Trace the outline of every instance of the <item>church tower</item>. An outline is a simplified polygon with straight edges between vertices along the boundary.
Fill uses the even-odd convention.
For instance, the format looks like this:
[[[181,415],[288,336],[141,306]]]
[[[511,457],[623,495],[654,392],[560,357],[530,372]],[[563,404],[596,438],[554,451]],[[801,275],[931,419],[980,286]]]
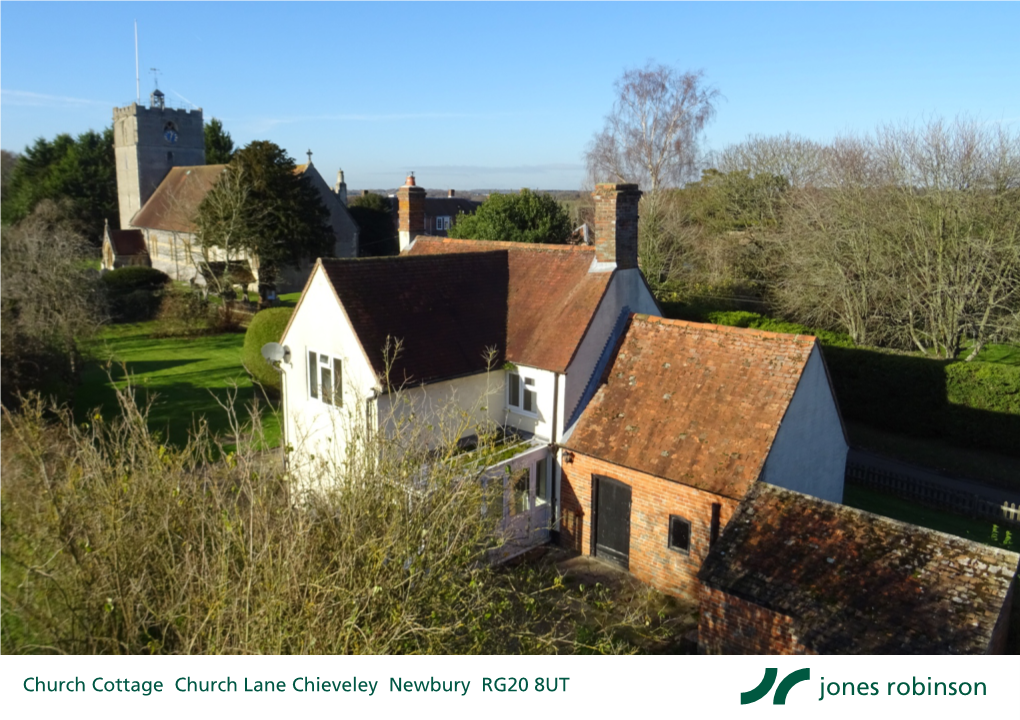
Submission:
[[[202,109],[186,110],[166,108],[164,94],[157,89],[151,95],[149,108],[135,104],[113,110],[114,143],[121,229],[130,227],[132,218],[149,198],[172,167],[205,165],[205,145]]]

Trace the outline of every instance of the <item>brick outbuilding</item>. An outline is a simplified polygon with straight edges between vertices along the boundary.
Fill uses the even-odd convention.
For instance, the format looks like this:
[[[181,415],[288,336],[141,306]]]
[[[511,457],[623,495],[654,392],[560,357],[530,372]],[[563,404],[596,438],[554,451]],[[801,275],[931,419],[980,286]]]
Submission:
[[[758,482],[748,493],[703,564],[699,577],[703,585],[700,598],[699,649],[707,653],[746,654],[979,654],[1004,652],[1012,594],[1020,555]]]
[[[751,487],[760,479],[835,501],[841,501],[847,446],[839,413],[815,338],[633,315],[593,397],[562,444],[560,541],[566,546],[616,562],[661,591],[696,599],[699,595],[698,572],[713,543]]]

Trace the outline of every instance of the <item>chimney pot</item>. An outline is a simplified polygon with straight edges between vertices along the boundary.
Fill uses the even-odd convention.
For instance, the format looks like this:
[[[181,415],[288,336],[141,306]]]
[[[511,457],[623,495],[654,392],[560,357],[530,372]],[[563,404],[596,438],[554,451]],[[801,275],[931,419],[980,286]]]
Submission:
[[[426,192],[424,188],[416,186],[414,176],[412,172],[408,177],[405,185],[398,189],[396,195],[398,203],[398,226],[399,248],[402,253],[414,240],[417,236],[425,234],[425,200]]]
[[[448,192],[448,197],[451,198],[455,197],[455,190],[453,189],[449,189]]]
[[[636,184],[622,183],[602,183],[597,185],[593,194],[595,202],[595,239],[596,257],[599,262],[614,262],[618,269],[638,268],[638,208],[641,192]]]

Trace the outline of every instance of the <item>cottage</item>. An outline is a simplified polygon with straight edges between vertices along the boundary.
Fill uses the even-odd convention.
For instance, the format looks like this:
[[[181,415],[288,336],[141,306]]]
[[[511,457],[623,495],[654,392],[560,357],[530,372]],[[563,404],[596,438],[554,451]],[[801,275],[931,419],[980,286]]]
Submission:
[[[697,600],[699,592],[698,572],[711,547],[743,498],[757,482],[766,481],[836,502],[842,499],[847,442],[819,346],[815,338],[633,315],[608,364],[595,394],[563,439],[561,543],[578,551],[615,562],[660,590]]]
[[[702,588],[700,600],[699,645],[702,652],[764,654],[980,654],[1004,652],[1014,583],[1020,555],[758,482],[746,495],[700,569]]]
[[[402,206],[403,257],[350,260],[322,259],[317,264],[281,342],[291,351],[290,363],[284,365],[285,431],[295,472],[307,484],[329,476],[328,464],[342,460],[353,435],[348,428],[371,426],[375,431],[393,431],[383,424],[398,410],[427,418],[435,408],[453,403],[480,423],[491,423],[513,430],[532,442],[527,451],[510,461],[511,470],[527,469],[528,479],[517,500],[528,520],[517,520],[521,536],[548,540],[558,501],[554,448],[592,391],[600,368],[631,312],[654,313],[658,308],[637,266],[637,187],[632,185],[599,186],[605,226],[595,246],[533,245],[423,237],[422,215]]]

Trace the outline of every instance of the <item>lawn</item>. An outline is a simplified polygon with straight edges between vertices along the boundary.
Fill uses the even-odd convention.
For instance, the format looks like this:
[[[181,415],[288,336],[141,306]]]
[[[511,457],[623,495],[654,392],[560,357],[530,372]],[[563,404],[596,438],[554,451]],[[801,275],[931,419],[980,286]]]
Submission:
[[[845,487],[843,501],[846,505],[870,512],[982,543],[1020,552],[1020,530],[1003,525],[997,525],[989,520],[980,520],[921,506],[915,502],[847,483]]]
[[[96,361],[90,362],[83,373],[82,382],[74,400],[78,417],[84,418],[93,408],[100,408],[107,418],[118,411],[114,387],[123,388],[132,382],[139,405],[149,404],[149,425],[151,430],[174,444],[184,443],[198,418],[205,418],[212,434],[232,442],[228,414],[219,403],[231,403],[243,419],[249,418],[249,409],[257,404],[261,411],[266,442],[269,447],[280,446],[281,434],[278,412],[252,383],[240,362],[244,333],[230,333],[190,338],[153,338],[154,322],[108,326],[101,335],[95,349]]]

